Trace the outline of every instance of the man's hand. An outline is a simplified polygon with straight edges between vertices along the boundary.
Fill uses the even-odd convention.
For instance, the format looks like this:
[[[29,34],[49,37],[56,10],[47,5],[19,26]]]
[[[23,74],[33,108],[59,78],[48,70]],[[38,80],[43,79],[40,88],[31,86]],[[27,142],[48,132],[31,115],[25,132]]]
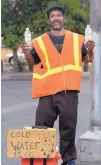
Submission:
[[[31,45],[25,42],[22,42],[20,45],[20,46],[22,50],[25,55],[29,55],[32,47]]]
[[[93,50],[95,46],[95,42],[91,40],[87,40],[89,41],[85,42],[85,44],[84,44],[86,47],[88,51],[89,52],[93,52]],[[89,54],[89,53],[88,52],[88,54]]]
[[[89,41],[85,42],[85,44],[84,44],[87,49],[87,52],[89,55],[93,53],[93,50],[95,46],[95,42],[91,40],[87,40]]]
[[[88,41],[84,43],[85,47],[87,48],[87,52],[89,60],[89,62],[92,62],[94,58],[94,55],[93,50],[95,46],[95,42],[91,40],[88,40]]]
[[[34,60],[30,53],[32,48],[32,45],[25,42],[22,42],[20,45],[20,46],[22,50],[25,55],[25,57],[29,65],[33,66],[34,62]]]

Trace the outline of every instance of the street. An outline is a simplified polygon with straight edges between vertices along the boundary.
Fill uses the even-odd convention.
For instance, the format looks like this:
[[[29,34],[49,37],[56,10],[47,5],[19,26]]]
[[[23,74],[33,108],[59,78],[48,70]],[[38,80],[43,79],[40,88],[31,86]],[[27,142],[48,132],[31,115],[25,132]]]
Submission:
[[[34,125],[35,119],[35,111],[37,106],[38,100],[39,99],[32,100],[31,97],[31,81],[29,80],[4,80],[2,82],[2,89],[1,94],[2,100],[1,98],[2,118],[2,128],[1,137],[2,143],[1,147],[2,155],[2,165],[19,165],[20,163],[18,159],[7,159],[6,154],[6,140],[7,130],[10,129],[16,128],[21,129],[25,126],[30,126]],[[90,97],[90,92],[89,88],[90,86],[89,77],[84,77],[82,81],[81,93],[79,95],[79,100],[78,119],[77,129],[76,140],[76,144],[77,142],[77,138],[84,133],[89,130],[90,112],[90,100],[89,95]],[[59,142],[58,122],[58,119],[55,123],[55,128],[57,128],[57,146]]]

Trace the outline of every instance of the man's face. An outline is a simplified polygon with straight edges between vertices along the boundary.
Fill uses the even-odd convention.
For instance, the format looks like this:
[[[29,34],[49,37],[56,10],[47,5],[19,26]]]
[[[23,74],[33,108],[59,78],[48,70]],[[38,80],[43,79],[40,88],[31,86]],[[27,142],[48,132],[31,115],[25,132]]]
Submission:
[[[58,31],[62,29],[64,25],[65,21],[65,18],[61,11],[57,10],[52,11],[49,15],[49,22],[53,30]]]

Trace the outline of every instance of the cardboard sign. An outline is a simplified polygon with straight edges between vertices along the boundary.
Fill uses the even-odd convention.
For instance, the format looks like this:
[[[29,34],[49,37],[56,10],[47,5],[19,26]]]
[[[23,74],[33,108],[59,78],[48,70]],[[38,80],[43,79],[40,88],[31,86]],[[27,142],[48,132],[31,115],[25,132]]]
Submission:
[[[56,155],[56,129],[52,128],[54,129],[48,128],[50,129],[32,129],[14,130],[10,130],[8,131],[7,140],[7,157],[10,158],[54,158]]]

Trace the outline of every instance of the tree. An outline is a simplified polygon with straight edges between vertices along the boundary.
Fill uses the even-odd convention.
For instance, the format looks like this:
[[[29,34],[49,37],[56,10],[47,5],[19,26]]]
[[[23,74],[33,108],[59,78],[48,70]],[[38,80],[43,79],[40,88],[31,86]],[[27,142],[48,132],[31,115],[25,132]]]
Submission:
[[[81,0],[81,6],[84,10],[89,12],[90,10],[90,0]]]
[[[41,7],[40,9],[40,5],[39,1],[33,1],[25,0],[19,1],[21,0],[15,0],[15,4],[13,6],[10,4],[10,0],[2,0],[2,6],[1,10],[2,14],[2,35],[4,38],[4,42],[5,46],[10,48],[13,49],[14,61],[14,70],[17,71],[19,70],[18,67],[17,48],[18,50],[19,44],[23,39],[24,41],[24,32],[26,27],[29,27],[32,32],[33,28],[32,24],[34,23],[34,28],[37,29],[38,27],[38,32],[37,36],[41,31],[41,30],[45,28],[45,23],[44,26],[36,26],[38,23],[38,25],[40,24],[41,25],[42,20],[44,20],[43,14],[43,9],[45,4],[42,1],[41,3]],[[34,32],[33,30],[33,36],[36,36],[36,31]],[[38,16],[38,20],[37,18]]]
[[[19,62],[18,61],[17,50],[19,46],[19,35],[17,31],[15,33],[15,17],[12,16],[16,15],[17,18],[17,13],[14,13],[13,9],[12,8],[8,2],[9,1],[3,0],[2,3],[2,7],[1,9],[2,13],[3,13],[1,18],[2,22],[2,36],[4,37],[4,41],[3,39],[5,45],[13,50],[14,64],[14,71],[17,72],[19,71],[19,67],[18,66]]]
[[[79,0],[52,0],[48,2],[46,1],[48,0],[33,0],[35,1],[29,0],[16,0],[14,1],[14,5],[11,8],[9,1],[11,0],[2,0],[2,5],[1,9],[2,15],[1,22],[2,20],[2,35],[4,38],[4,42],[6,46],[13,49],[15,57],[17,58],[16,52],[20,42],[23,40],[24,40],[24,32],[26,27],[29,27],[32,32],[33,38],[34,38],[43,33],[49,30],[49,26],[48,24],[46,11],[49,6],[53,4],[59,4],[64,6],[65,8],[67,21],[65,26],[67,30],[68,29],[81,34],[84,34],[84,30],[86,25],[88,22],[88,11],[81,7],[81,1]]]
[[[66,29],[72,30],[74,32],[81,33],[79,34],[84,34],[84,32],[86,24],[88,24],[88,11],[86,10],[82,7],[81,6],[81,0],[58,0],[54,2],[54,0],[50,2],[49,5],[50,6],[52,5],[50,4],[55,4],[57,3],[64,6],[65,8],[66,16],[67,20],[66,25],[65,24]]]

